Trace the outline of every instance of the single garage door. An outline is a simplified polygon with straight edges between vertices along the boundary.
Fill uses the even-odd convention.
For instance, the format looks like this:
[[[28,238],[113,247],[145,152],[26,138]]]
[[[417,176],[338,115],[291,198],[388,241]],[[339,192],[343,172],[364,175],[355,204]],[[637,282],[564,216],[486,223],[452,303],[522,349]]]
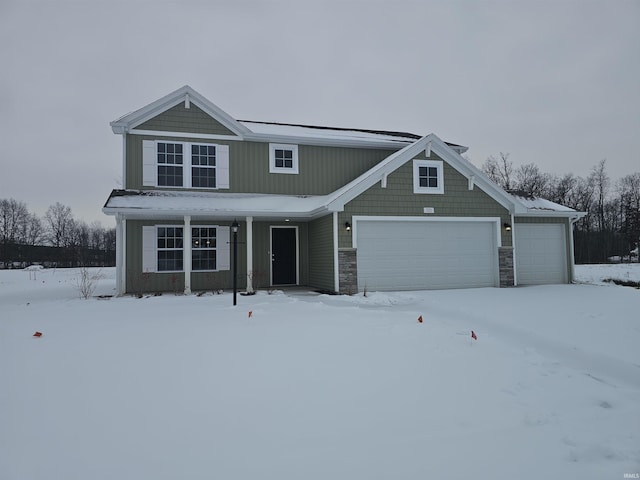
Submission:
[[[516,224],[515,233],[515,247],[517,281],[519,285],[554,284],[564,283],[568,282],[567,275],[566,236],[564,224]]]
[[[499,286],[497,250],[497,232],[496,223],[491,221],[429,221],[407,220],[358,220],[356,231],[358,285],[360,290],[407,290],[488,287]]]

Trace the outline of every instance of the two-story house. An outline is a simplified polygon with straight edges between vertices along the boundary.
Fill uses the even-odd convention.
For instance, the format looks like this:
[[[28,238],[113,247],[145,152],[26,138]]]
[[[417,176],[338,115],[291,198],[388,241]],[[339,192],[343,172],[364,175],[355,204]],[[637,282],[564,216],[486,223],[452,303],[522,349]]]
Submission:
[[[324,291],[351,293],[366,290],[407,290],[506,286],[573,281],[572,224],[583,214],[548,201],[513,196],[495,185],[461,155],[467,147],[446,143],[432,133],[422,137],[408,133],[280,124],[235,119],[187,85],[150,104],[111,123],[113,132],[123,137],[123,189],[112,191],[102,211],[116,217],[117,245],[117,293],[214,290],[232,287],[231,225],[238,223],[238,285],[244,289],[298,285]]]

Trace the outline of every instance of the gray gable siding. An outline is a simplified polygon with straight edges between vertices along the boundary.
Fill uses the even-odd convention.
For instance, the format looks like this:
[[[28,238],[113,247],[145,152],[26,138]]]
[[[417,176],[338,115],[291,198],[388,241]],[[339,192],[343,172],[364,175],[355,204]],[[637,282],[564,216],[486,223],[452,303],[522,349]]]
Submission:
[[[149,130],[171,132],[225,135],[235,135],[233,132],[192,103],[188,109],[184,107],[184,101],[136,127],[139,130]]]
[[[382,188],[379,182],[347,204],[339,216],[339,225],[350,222],[353,215],[404,216],[419,216],[423,217],[446,216],[479,217],[500,217],[502,222],[510,222],[510,214],[505,208],[476,186],[469,191],[467,178],[445,162],[444,167],[444,194],[413,194],[413,162],[409,161],[388,176],[386,188]],[[352,246],[352,233],[339,227],[339,248],[347,248]],[[512,246],[511,234],[502,230],[502,246]],[[424,207],[433,207],[436,213],[424,214]],[[439,159],[434,154],[429,159]]]
[[[143,189],[142,180],[142,140],[189,141],[203,143],[229,144],[230,188],[222,191],[232,193],[266,193],[296,195],[323,195],[333,192],[371,168],[393,152],[388,150],[300,145],[298,149],[299,165],[299,175],[269,173],[269,144],[260,142],[203,140],[186,137],[181,138],[157,136],[127,135],[126,140],[127,163],[126,176],[126,189]]]

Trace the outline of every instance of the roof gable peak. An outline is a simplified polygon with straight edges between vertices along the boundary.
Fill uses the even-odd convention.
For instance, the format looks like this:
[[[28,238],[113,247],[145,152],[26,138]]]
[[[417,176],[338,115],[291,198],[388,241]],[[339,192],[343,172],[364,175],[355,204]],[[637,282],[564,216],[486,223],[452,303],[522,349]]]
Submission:
[[[127,114],[111,122],[110,124],[114,133],[119,134],[123,134],[128,132],[138,126],[177,105],[183,102],[185,103],[185,107],[189,108],[192,103],[240,137],[251,131],[219,107],[211,102],[205,97],[188,85],[184,86],[145,106],[133,112]]]

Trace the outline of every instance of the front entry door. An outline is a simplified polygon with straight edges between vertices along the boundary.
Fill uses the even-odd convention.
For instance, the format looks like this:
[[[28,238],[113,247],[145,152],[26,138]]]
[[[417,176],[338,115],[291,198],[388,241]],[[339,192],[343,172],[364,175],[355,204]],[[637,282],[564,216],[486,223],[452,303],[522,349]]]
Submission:
[[[294,227],[272,227],[271,232],[272,278],[272,285],[293,285],[297,284],[297,229]]]

